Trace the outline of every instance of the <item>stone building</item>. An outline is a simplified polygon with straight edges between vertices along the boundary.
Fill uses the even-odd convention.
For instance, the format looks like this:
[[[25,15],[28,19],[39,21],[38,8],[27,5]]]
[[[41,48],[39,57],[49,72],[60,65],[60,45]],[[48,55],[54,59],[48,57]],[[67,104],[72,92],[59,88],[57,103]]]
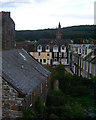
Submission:
[[[50,81],[49,82],[50,76],[50,72],[47,70],[31,56],[23,49],[16,49],[12,50],[6,50],[2,52],[2,73],[2,118],[5,120],[6,120],[6,118],[14,119],[19,118],[23,116],[23,112],[22,111],[31,107],[34,107],[36,101],[38,97],[41,97],[43,100],[45,104],[46,101],[46,97],[49,89]]]
[[[0,12],[0,16],[2,17],[0,20],[0,21],[2,24],[2,26],[1,25],[0,27],[2,27],[2,47],[4,49],[13,49],[15,46],[15,24],[11,17],[10,16],[10,12],[2,12],[4,11]]]
[[[38,40],[37,44],[35,41],[34,44],[32,47],[33,48],[27,51],[36,59],[41,63],[44,65],[56,65],[61,64],[68,65],[68,44],[72,43],[71,42],[71,40],[69,39],[63,39],[62,36],[62,31],[60,23],[59,22],[58,28],[56,34],[56,39],[42,39]]]

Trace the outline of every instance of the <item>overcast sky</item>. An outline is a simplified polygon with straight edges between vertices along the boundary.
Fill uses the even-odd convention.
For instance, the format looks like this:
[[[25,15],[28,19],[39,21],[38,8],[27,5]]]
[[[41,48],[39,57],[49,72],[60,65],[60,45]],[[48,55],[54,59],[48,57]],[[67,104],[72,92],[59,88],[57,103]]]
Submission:
[[[9,11],[11,12],[11,16],[14,21],[16,25],[16,30],[34,30],[39,29],[54,28],[58,27],[59,22],[61,23],[61,27],[73,26],[76,25],[93,25],[94,23],[94,1],[96,0],[0,0],[0,11]]]

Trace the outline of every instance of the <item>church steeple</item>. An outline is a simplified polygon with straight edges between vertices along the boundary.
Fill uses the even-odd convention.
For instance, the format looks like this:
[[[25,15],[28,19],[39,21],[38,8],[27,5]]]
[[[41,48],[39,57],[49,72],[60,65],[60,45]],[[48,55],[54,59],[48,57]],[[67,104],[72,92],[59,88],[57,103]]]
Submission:
[[[58,27],[59,28],[61,28],[60,21]]]
[[[62,31],[61,26],[59,21],[58,29],[56,34],[56,38],[57,40],[61,40],[62,38]]]

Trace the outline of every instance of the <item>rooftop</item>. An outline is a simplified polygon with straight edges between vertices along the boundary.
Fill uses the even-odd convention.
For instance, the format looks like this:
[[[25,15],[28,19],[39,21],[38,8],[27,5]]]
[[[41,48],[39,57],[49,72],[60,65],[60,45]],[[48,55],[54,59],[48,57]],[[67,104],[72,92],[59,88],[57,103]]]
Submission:
[[[51,73],[47,70],[38,62],[24,50],[18,49],[13,49],[15,50],[11,50],[3,51],[2,54],[2,70],[3,78],[20,92],[23,94],[28,94],[30,93],[45,80],[47,79],[47,78],[50,74]]]

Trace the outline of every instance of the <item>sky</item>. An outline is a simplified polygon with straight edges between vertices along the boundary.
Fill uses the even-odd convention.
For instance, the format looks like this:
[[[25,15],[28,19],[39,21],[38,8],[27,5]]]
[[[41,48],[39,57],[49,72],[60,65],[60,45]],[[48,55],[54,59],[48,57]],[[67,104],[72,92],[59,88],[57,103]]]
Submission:
[[[11,13],[11,18],[14,20],[15,24],[15,29],[18,30],[33,30],[42,29],[53,28],[57,28],[60,21],[61,25],[61,27],[65,27],[77,25],[93,25],[94,23],[94,4],[95,0],[0,0],[0,11],[10,11]]]

